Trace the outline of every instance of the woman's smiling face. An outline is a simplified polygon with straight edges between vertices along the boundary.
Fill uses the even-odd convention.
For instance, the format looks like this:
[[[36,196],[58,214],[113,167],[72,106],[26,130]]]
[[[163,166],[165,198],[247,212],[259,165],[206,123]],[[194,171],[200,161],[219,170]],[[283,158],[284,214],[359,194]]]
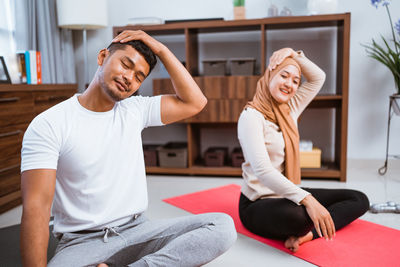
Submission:
[[[272,97],[279,103],[286,103],[293,97],[297,90],[299,86],[301,78],[300,77],[300,73],[297,67],[293,65],[288,65],[283,68],[277,73],[273,76],[269,83],[269,89]]]

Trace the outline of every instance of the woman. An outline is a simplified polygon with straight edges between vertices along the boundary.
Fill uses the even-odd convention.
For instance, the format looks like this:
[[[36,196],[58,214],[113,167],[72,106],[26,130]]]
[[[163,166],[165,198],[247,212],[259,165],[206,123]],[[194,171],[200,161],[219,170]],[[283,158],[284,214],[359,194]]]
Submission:
[[[297,125],[297,119],[321,88],[325,79],[325,73],[317,66],[305,57],[302,52],[296,52],[290,48],[283,48],[273,53],[267,70],[262,78],[258,81],[256,93],[252,101],[248,102],[241,114],[238,123],[238,136],[246,161],[242,164],[244,182],[242,187],[239,208],[240,219],[245,227],[252,232],[263,237],[284,240],[285,247],[296,253],[301,244],[319,237],[323,237],[330,240],[334,237],[336,229],[342,228],[365,213],[369,207],[368,198],[362,193],[357,191],[344,189],[321,189],[301,188],[295,185],[300,183],[299,143],[299,135]],[[300,85],[302,73],[307,80]]]

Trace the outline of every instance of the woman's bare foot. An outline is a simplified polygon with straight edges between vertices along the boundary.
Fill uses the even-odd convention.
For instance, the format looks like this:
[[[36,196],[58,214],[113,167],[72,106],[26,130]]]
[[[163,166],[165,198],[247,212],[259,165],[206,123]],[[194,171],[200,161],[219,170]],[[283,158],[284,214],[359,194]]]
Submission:
[[[108,265],[104,263],[100,263],[102,264],[97,265],[97,267],[108,267]]]
[[[284,244],[285,247],[293,252],[295,252],[298,250],[300,245],[304,243],[312,240],[313,236],[312,232],[311,231],[305,235],[301,237],[296,237],[292,236],[287,239]]]

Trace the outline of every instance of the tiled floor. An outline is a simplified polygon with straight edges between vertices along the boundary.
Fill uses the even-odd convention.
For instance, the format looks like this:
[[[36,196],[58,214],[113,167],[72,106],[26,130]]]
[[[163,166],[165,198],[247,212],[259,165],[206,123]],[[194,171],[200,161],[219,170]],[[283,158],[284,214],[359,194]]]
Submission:
[[[377,169],[382,165],[383,161],[368,161],[352,160],[348,162],[348,178],[346,183],[334,181],[320,180],[304,180],[301,186],[312,187],[335,188],[348,188],[360,190],[367,194],[372,204],[375,203],[385,202],[389,200],[400,203],[400,160],[394,160],[390,161],[388,171],[385,176],[381,176],[377,173]],[[237,184],[241,184],[241,178],[174,176],[157,176],[148,176],[149,202],[149,207],[147,215],[150,219],[174,217],[187,214],[187,212],[162,202],[162,199],[170,197],[233,183]],[[311,264],[282,252],[245,236],[239,235],[236,243],[229,251],[211,263],[207,264],[208,267],[226,266],[313,266]],[[363,219],[400,230],[400,214],[376,214],[368,213],[361,217]],[[20,222],[21,210],[20,206],[8,212],[0,215],[0,227],[16,224]]]

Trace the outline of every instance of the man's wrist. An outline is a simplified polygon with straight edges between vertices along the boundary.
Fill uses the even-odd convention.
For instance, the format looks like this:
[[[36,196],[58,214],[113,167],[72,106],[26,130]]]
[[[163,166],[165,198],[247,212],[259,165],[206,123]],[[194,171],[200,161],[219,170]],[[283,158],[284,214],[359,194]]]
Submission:
[[[161,42],[160,45],[158,49],[156,50],[158,51],[152,51],[160,58],[161,58],[169,51],[167,47],[163,44]]]

